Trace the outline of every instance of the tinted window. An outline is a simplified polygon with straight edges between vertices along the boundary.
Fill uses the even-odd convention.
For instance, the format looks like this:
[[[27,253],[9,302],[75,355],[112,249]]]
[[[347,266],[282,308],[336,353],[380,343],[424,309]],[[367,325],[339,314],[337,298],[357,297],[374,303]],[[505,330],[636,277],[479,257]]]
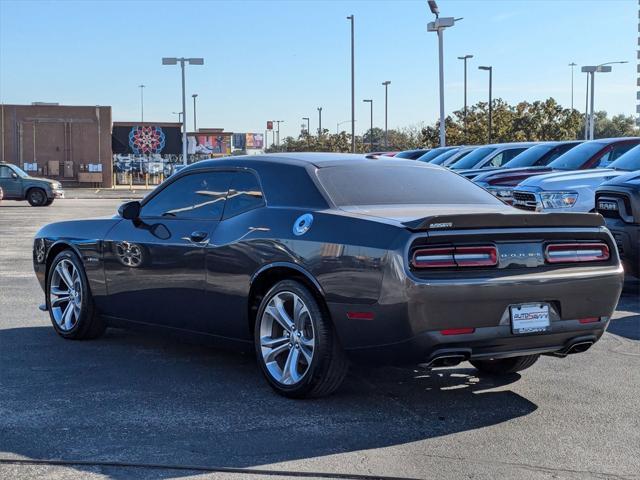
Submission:
[[[190,174],[180,178],[163,189],[147,203],[142,207],[142,217],[165,216],[179,218],[192,218],[221,219],[228,188],[233,175],[233,172],[203,172]]]
[[[507,168],[527,167],[536,165],[539,160],[547,155],[548,152],[554,147],[551,145],[540,144],[527,149],[516,156],[504,165]]]
[[[252,172],[239,172],[234,175],[228,194],[224,212],[224,218],[229,218],[253,209],[261,207],[265,204],[262,191],[257,177]]]
[[[632,149],[636,144],[625,143],[621,143],[613,147],[610,154],[606,164],[601,161],[599,166],[607,166],[611,163],[622,157],[626,153]]]
[[[333,202],[339,206],[434,204],[502,204],[494,196],[466,179],[441,168],[417,165],[411,166],[366,165],[367,167],[346,165],[319,169],[317,174],[320,182]],[[362,188],[354,188],[355,181]]]
[[[597,153],[607,146],[606,144],[595,142],[585,142],[573,148],[563,155],[559,157],[554,161],[548,164],[549,167],[564,170],[575,170],[580,168]]]
[[[465,169],[472,168],[487,156],[491,153],[496,150],[496,147],[479,147],[467,155],[459,161],[455,162],[451,168],[455,170],[456,169]]]
[[[623,155],[618,159],[610,164],[608,168],[613,168],[621,170],[626,170],[631,171],[640,170],[640,146],[636,146]]]

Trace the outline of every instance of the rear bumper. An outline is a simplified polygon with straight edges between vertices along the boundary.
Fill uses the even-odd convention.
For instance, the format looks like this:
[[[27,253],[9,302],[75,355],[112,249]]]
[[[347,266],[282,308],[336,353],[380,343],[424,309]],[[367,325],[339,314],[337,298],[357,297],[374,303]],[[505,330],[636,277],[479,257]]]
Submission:
[[[439,332],[426,332],[406,341],[389,345],[383,345],[347,350],[350,357],[355,363],[378,364],[430,364],[444,358],[460,357],[459,360],[499,358],[537,354],[551,354],[562,356],[569,354],[572,346],[579,344],[587,344],[587,348],[598,340],[606,329],[609,319],[604,318],[597,322],[589,324],[581,324],[576,320],[553,322],[550,331],[543,334],[513,335],[510,326],[484,327],[476,329],[474,333],[461,335],[444,335]]]
[[[553,269],[510,276],[419,280],[407,275],[392,279],[387,273],[383,281],[382,295],[376,305],[330,304],[329,308],[343,346],[354,360],[381,364],[426,363],[442,349],[465,350],[470,358],[505,357],[536,353],[561,353],[569,345],[585,336],[597,341],[605,330],[608,321],[615,309],[623,284],[623,270],[620,264],[598,267]],[[546,302],[550,308],[550,330],[540,334],[516,335],[511,333],[510,304]],[[474,328],[474,333],[458,335],[442,335],[441,330]],[[348,312],[370,312],[374,319],[349,318]],[[598,322],[581,324],[578,319],[598,317]]]

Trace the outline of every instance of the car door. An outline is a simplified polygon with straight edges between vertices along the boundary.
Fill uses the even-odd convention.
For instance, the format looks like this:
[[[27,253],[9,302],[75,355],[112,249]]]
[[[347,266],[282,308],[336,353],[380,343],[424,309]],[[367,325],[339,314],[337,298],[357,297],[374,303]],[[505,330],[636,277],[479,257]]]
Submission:
[[[3,190],[3,196],[6,200],[12,198],[17,199],[22,198],[22,182],[20,177],[7,165],[0,165],[0,186]]]
[[[104,261],[105,277],[108,295],[101,309],[109,315],[138,322],[183,329],[197,329],[201,316],[209,315],[204,306],[205,271],[204,260],[205,248],[222,215],[229,185],[234,172],[213,170],[205,171],[195,171],[179,176],[143,202],[139,218],[134,221],[123,219],[108,233],[104,243]]]

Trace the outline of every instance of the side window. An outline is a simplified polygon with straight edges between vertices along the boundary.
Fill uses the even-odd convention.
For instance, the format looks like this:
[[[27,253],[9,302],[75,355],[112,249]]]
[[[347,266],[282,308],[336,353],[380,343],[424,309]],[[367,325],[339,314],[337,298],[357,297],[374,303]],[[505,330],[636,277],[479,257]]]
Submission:
[[[265,205],[264,197],[258,179],[252,172],[237,172],[234,176],[229,191],[224,212],[224,218],[230,218],[253,209],[261,207]]]
[[[496,167],[497,167],[501,166],[504,162],[503,163],[504,153],[506,152],[501,152],[496,155],[486,164],[481,168]]]
[[[610,157],[608,160],[608,163],[612,162],[616,160],[621,156],[632,148],[637,145],[635,145],[630,143],[624,143],[616,146],[612,149]]]
[[[11,174],[13,173],[13,170],[8,167],[9,166],[4,165],[2,166],[0,166],[0,178],[6,179],[11,178]]]
[[[196,218],[218,220],[222,217],[225,202],[229,185],[233,176],[233,172],[202,172],[187,175],[175,181],[162,190],[146,204],[142,208],[141,217],[149,217]]]
[[[596,164],[591,168],[598,168],[605,167],[612,161],[611,158],[613,150],[614,149],[610,149],[607,151],[597,160]]]
[[[503,165],[518,155],[526,150],[526,148],[513,148],[515,149],[511,149],[504,152],[502,161],[501,161],[500,165],[495,165],[497,166],[501,166]]]

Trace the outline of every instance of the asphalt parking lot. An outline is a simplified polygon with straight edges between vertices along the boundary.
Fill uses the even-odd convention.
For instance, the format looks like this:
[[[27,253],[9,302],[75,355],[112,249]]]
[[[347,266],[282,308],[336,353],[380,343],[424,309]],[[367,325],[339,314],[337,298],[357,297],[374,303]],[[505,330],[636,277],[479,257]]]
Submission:
[[[307,477],[340,478],[340,474],[367,477],[419,478],[530,479],[640,478],[640,283],[629,282],[607,334],[589,352],[564,359],[542,358],[534,367],[503,381],[478,376],[469,365],[430,371],[397,368],[353,369],[342,389],[329,398],[310,401],[289,401],[274,394],[263,380],[252,357],[158,336],[113,329],[100,339],[86,342],[65,341],[55,335],[47,314],[37,310],[43,296],[31,268],[31,239],[40,226],[56,220],[112,215],[121,199],[68,200],[58,200],[49,208],[31,208],[24,202],[5,202],[0,205],[0,478],[220,478]]]

